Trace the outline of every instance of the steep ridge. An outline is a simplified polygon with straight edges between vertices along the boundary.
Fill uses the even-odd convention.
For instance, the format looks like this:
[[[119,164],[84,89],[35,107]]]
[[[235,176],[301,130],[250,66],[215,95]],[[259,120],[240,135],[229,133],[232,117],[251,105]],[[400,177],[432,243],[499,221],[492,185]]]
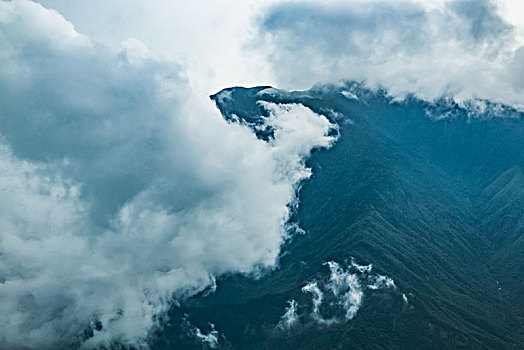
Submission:
[[[409,97],[404,102],[395,102],[382,91],[372,92],[352,82],[342,86],[319,86],[305,92],[286,92],[265,87],[226,89],[212,97],[226,119],[250,124],[259,137],[265,139],[271,137],[271,130],[259,128],[266,113],[258,101],[281,103],[300,103],[338,123],[340,138],[332,149],[317,151],[307,161],[314,175],[302,184],[299,195],[300,205],[292,218],[307,234],[297,235],[284,246],[279,269],[257,279],[237,275],[220,278],[216,293],[191,299],[171,311],[171,324],[161,332],[155,346],[161,350],[178,343],[183,348],[202,348],[182,327],[186,315],[198,326],[204,328],[211,321],[224,336],[218,347],[241,349],[317,348],[421,348],[516,349],[524,347],[524,274],[523,165],[524,131],[521,115],[510,108],[504,116],[493,117],[494,112],[476,112],[445,101],[431,104]],[[317,324],[306,318],[311,309],[311,299],[300,290],[308,281],[321,279],[327,269],[323,264],[328,260],[344,261],[351,257],[363,264],[372,263],[377,272],[392,277],[397,287],[394,291],[369,291],[355,319],[328,326]],[[274,329],[290,299],[297,300],[301,326],[282,332]]]

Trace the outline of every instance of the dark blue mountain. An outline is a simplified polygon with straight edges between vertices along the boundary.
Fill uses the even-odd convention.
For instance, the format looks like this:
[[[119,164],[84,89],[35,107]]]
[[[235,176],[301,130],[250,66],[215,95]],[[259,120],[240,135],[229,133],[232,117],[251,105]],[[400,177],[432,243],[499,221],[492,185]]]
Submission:
[[[272,138],[272,129],[261,127],[267,112],[258,102],[299,103],[339,124],[339,139],[331,149],[315,151],[306,162],[313,170],[313,176],[302,184],[299,194],[300,204],[292,218],[307,234],[297,235],[284,246],[279,268],[257,279],[240,275],[222,276],[216,292],[191,298],[171,310],[169,323],[159,334],[153,345],[158,349],[184,348],[197,349],[214,344],[198,342],[187,330],[187,321],[205,331],[212,322],[220,333],[217,348],[250,349],[524,349],[524,131],[523,114],[509,107],[480,100],[459,105],[447,98],[431,103],[411,97],[396,102],[383,91],[371,91],[353,82],[342,86],[318,86],[308,91],[287,92],[266,87],[226,89],[228,98],[219,93],[211,97],[227,121],[248,123],[262,140]],[[360,264],[372,264],[375,273],[393,278],[397,288],[367,289],[360,309],[352,319],[327,325],[316,322],[310,318],[313,307],[311,295],[301,290],[309,281],[324,281],[330,272],[324,262],[335,261],[349,267],[351,258]],[[297,300],[299,324],[289,329],[277,328],[290,299]],[[334,304],[325,306],[326,315]]]

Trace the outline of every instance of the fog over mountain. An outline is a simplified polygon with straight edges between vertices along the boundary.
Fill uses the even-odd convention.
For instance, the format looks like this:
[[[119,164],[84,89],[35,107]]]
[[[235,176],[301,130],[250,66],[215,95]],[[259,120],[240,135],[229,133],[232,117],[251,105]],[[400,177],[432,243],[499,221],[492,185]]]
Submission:
[[[73,2],[14,0],[0,2],[0,349],[253,349],[416,348],[519,349],[524,345],[524,123],[524,31],[516,13],[524,14],[523,5],[507,2],[455,0],[451,1],[247,2],[92,1]]]
[[[265,44],[271,64],[279,73],[279,85],[288,88],[308,88],[319,81],[332,82],[344,79],[363,81],[372,88],[383,87],[391,94],[403,98],[409,93],[430,101],[445,96],[451,96],[457,101],[480,98],[522,107],[523,86],[524,46],[516,37],[517,30],[498,15],[495,3],[488,1],[474,1],[458,0],[443,2],[436,8],[427,9],[423,4],[408,1],[347,3],[323,4],[311,2],[287,2],[274,6],[261,21],[261,43]]]

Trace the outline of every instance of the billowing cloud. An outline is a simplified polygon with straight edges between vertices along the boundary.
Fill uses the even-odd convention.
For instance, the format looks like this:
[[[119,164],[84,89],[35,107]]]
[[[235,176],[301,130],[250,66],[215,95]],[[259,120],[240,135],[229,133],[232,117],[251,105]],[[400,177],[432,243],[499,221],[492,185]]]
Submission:
[[[177,62],[156,58],[143,43],[135,39],[125,40],[118,49],[107,47],[79,33],[59,14],[33,2],[18,0],[0,3],[0,158],[0,322],[0,348],[62,348],[83,346],[87,348],[119,342],[144,347],[149,331],[158,325],[163,313],[178,299],[215,286],[215,276],[228,272],[254,273],[276,264],[281,245],[286,236],[285,226],[298,183],[311,174],[303,162],[313,147],[330,147],[334,139],[328,132],[333,127],[327,119],[300,105],[265,105],[270,114],[266,121],[275,131],[275,138],[268,142],[257,139],[248,127],[224,121],[207,96],[197,96],[192,92]]]
[[[75,25],[78,31],[110,46],[116,46],[123,40],[132,37],[144,42],[155,54],[177,59],[188,74],[188,78],[193,88],[197,88],[206,95],[213,94],[226,87],[239,86],[265,85],[272,82],[269,66],[265,65],[263,52],[247,44],[254,33],[253,26],[253,18],[260,13],[262,6],[275,0],[236,0],[220,1],[198,0],[187,1],[179,0],[88,0],[84,1],[36,0],[46,7],[56,9]]]
[[[401,98],[411,92],[421,98],[431,100],[447,94],[459,102],[471,99],[488,99],[523,108],[524,78],[523,44],[518,38],[518,30],[502,18],[495,4],[488,0],[476,1],[457,0],[442,2],[437,6],[431,2],[427,4],[413,1],[378,1],[310,2],[300,1],[275,4],[267,11],[260,22],[259,44],[266,50],[280,87],[285,88],[306,88],[318,82],[334,82],[342,79],[363,81],[370,87],[384,87],[393,95]]]

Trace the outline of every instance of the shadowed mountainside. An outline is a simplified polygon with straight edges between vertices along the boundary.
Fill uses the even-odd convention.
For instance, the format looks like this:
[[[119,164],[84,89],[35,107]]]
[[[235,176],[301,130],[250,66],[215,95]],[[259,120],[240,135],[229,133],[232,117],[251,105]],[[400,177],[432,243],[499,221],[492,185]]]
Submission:
[[[284,246],[279,268],[257,279],[239,275],[225,276],[219,279],[216,293],[189,299],[171,310],[171,322],[159,334],[154,347],[162,350],[176,346],[191,349],[203,348],[182,326],[186,317],[201,329],[208,329],[207,323],[212,322],[220,333],[218,348],[251,349],[359,349],[453,348],[460,349],[524,349],[524,335],[524,129],[521,112],[481,100],[464,107],[444,99],[432,104],[410,97],[401,102],[394,101],[382,91],[370,91],[353,82],[342,86],[318,86],[308,91],[287,92],[266,87],[225,89],[212,97],[225,118],[230,121],[248,123],[260,138],[267,140],[273,132],[263,127],[263,117],[268,114],[259,101],[278,103],[299,103],[339,124],[339,138],[332,149],[315,151],[306,162],[313,170],[313,176],[303,183],[299,193],[300,204],[292,219],[307,233],[297,235]],[[366,291],[362,305],[353,319],[327,326],[316,323],[308,318],[311,308],[311,297],[300,290],[307,282],[321,279],[330,272],[323,263],[330,260],[343,262],[352,257],[361,264],[373,263],[373,270],[393,278],[398,289]],[[299,325],[284,331],[275,329],[290,299],[298,301]]]

